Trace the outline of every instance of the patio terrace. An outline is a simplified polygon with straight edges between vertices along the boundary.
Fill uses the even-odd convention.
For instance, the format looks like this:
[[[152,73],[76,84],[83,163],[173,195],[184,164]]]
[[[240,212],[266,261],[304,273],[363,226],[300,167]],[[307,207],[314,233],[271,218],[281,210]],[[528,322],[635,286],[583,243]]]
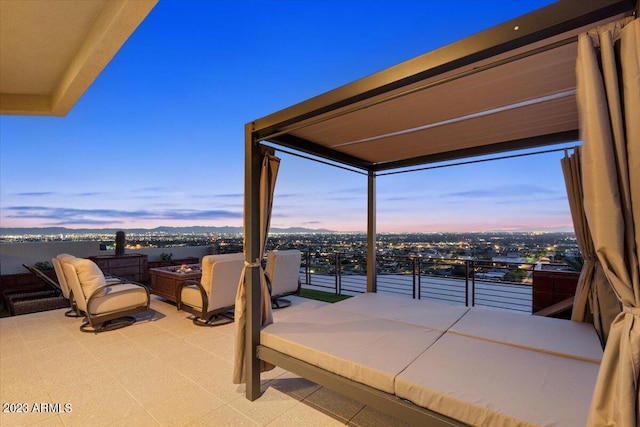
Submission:
[[[139,317],[134,325],[117,330],[98,334],[79,332],[81,319],[64,317],[64,309],[0,319],[0,397],[3,407],[0,417],[1,426],[324,426],[401,426],[406,424],[277,367],[262,376],[263,397],[252,403],[245,398],[244,387],[232,384],[234,341],[234,324],[230,323],[211,328],[194,326],[185,312],[178,312],[174,306],[152,295],[151,311]],[[310,310],[325,303],[291,296],[292,307],[274,311],[274,320],[278,321],[301,310]],[[27,404],[30,413],[5,412],[11,404]],[[58,409],[52,405],[59,404],[59,412],[34,412],[42,402],[44,408]],[[65,404],[70,404],[70,412],[64,412]]]

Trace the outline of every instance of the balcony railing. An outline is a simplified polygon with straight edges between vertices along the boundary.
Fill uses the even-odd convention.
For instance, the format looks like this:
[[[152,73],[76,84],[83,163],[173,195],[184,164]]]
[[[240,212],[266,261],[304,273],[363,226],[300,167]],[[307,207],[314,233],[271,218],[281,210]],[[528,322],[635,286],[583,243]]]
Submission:
[[[380,293],[402,295],[410,298],[439,300],[467,306],[480,306],[500,308],[531,313],[532,307],[532,275],[535,263],[481,261],[477,260],[442,259],[380,255],[377,258],[377,291]],[[303,251],[303,257],[300,276],[303,287],[329,291],[339,295],[353,295],[366,292],[366,258],[342,253],[335,253],[319,257]]]

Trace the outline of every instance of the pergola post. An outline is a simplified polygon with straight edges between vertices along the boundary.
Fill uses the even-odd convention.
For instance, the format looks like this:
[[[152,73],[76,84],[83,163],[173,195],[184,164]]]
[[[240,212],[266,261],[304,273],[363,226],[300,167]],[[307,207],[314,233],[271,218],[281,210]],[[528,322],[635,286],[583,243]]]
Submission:
[[[368,173],[368,196],[367,219],[367,292],[377,292],[376,263],[376,193],[375,172],[370,170]]]
[[[245,178],[244,201],[244,247],[245,261],[250,264],[260,257],[260,181],[261,159],[260,145],[253,138],[253,122],[245,125]],[[260,268],[250,268],[245,276],[246,284],[246,321],[245,334],[246,398],[252,401],[260,397],[260,370],[256,350],[259,343],[260,325]]]

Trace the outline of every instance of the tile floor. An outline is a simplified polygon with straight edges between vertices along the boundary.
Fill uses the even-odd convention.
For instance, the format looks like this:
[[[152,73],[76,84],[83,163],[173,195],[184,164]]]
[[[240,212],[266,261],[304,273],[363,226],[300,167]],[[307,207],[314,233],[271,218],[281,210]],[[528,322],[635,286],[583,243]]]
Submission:
[[[402,422],[278,368],[262,375],[263,396],[253,403],[244,398],[244,387],[232,384],[234,341],[234,327],[232,323],[210,328],[194,326],[185,312],[178,312],[174,306],[152,296],[152,310],[132,326],[99,334],[79,332],[81,320],[64,317],[65,309],[0,319],[0,400],[3,406],[0,416],[0,426],[252,426],[404,426]],[[292,306],[274,312],[275,321],[295,312],[316,307],[320,302],[294,297]],[[28,412],[15,412],[26,408]]]

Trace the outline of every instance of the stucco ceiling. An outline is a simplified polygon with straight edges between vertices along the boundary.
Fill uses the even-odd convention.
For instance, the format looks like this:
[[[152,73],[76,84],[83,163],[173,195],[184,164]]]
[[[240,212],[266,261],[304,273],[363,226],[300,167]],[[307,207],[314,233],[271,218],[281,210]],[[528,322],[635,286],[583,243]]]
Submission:
[[[65,116],[156,4],[158,0],[54,0],[0,0],[0,114],[48,115]]]

